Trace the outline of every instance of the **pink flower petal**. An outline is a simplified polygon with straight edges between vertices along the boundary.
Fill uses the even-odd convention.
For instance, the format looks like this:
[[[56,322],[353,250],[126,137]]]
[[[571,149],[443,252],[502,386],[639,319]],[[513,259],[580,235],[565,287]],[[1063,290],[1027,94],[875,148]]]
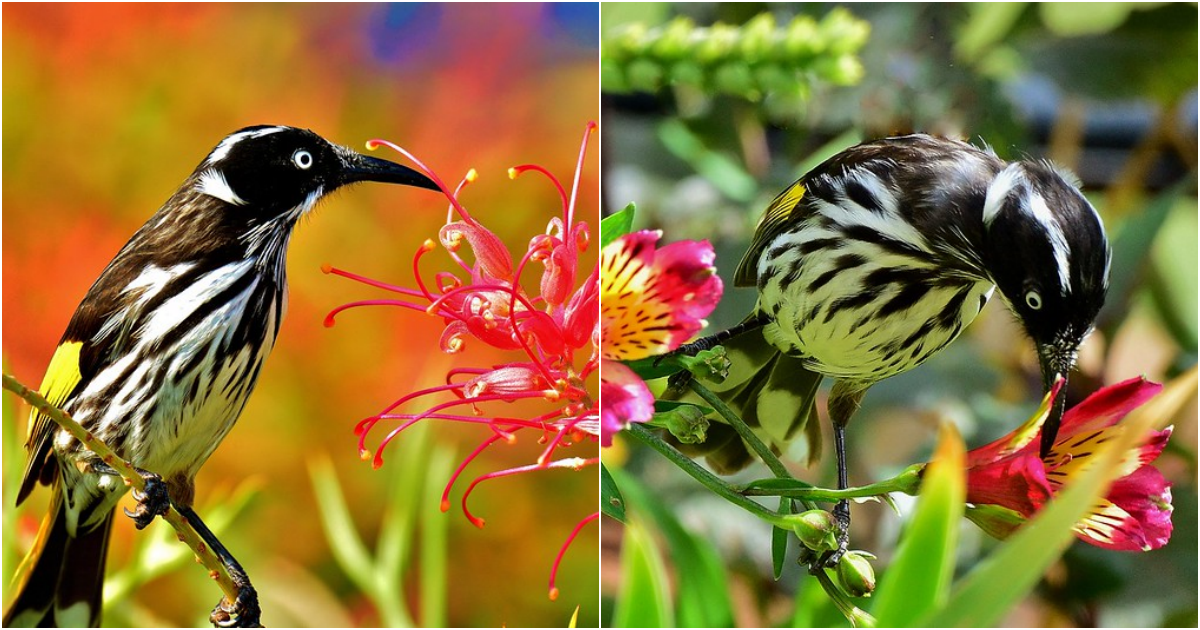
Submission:
[[[603,361],[601,369],[601,443],[605,448],[612,445],[612,436],[634,422],[645,422],[651,419],[654,412],[654,398],[646,385],[629,367],[614,361]]]
[[[1059,444],[1079,433],[1098,430],[1118,423],[1129,413],[1146,402],[1162,389],[1161,385],[1147,380],[1143,377],[1138,377],[1101,388],[1064,414],[1058,440]]]
[[[1046,476],[1045,466],[1035,453],[1001,459],[986,464],[969,468],[967,502],[974,504],[987,504],[1003,506],[1030,518],[1051,496],[1051,488]]]

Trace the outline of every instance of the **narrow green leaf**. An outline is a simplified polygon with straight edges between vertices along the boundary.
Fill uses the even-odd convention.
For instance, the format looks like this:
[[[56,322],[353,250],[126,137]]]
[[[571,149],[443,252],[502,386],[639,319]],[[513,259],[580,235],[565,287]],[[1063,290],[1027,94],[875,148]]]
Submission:
[[[926,467],[916,508],[896,551],[895,557],[882,577],[875,595],[876,601],[872,611],[881,627],[905,627],[945,602],[954,572],[958,530],[964,510],[966,493],[965,470],[965,446],[953,424],[943,424],[940,431],[939,442],[931,463]]]
[[[746,202],[752,201],[758,187],[756,181],[743,166],[727,155],[713,150],[706,146],[701,138],[694,133],[682,122],[676,118],[668,118],[658,125],[658,137],[667,149],[677,157],[691,165],[693,169],[727,197],[735,201]]]
[[[624,500],[621,494],[620,490],[608,469],[602,462],[601,467],[601,512],[606,515],[621,522],[625,522],[626,517]]]
[[[624,525],[620,594],[615,606],[613,621],[614,627],[633,628],[658,628],[675,626],[668,589],[669,582],[666,570],[650,535],[645,527],[635,519]]]
[[[786,529],[772,526],[772,558],[773,576],[775,580],[780,580],[787,558],[789,541],[794,533]],[[795,513],[793,501],[785,497],[780,500],[779,514],[791,514]]]
[[[1119,308],[1109,308],[1101,316],[1097,327],[1109,335],[1115,333],[1115,328],[1124,322],[1132,296],[1140,284],[1146,267],[1144,263],[1150,260],[1152,248],[1175,202],[1186,189],[1187,182],[1182,182],[1163,191],[1147,204],[1142,211],[1128,217],[1120,226],[1112,242],[1112,261],[1109,280],[1108,301]]]
[[[734,621],[727,577],[719,554],[711,543],[687,530],[668,507],[658,500],[638,480],[618,468],[611,472],[619,482],[629,500],[630,510],[635,514],[649,514],[668,545],[676,576],[677,591],[677,626],[682,627],[729,627]]]
[[[603,218],[601,221],[601,249],[621,236],[629,233],[632,229],[633,220],[636,211],[635,204],[631,202],[625,208],[620,211]]]
[[[339,565],[359,588],[369,592],[372,584],[372,563],[370,555],[355,527],[331,461],[325,456],[319,456],[310,461],[309,468],[322,525],[332,552]]]
[[[440,493],[442,486],[452,473],[454,454],[450,447],[438,446],[433,451],[429,459],[420,501],[420,520],[421,542],[419,549],[420,572],[419,595],[421,623],[424,628],[447,627],[448,595],[448,520],[440,509]]]

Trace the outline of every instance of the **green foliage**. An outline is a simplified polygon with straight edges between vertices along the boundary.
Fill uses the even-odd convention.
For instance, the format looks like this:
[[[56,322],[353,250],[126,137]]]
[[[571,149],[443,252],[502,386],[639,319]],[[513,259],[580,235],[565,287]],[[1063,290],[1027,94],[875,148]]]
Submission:
[[[708,94],[725,94],[756,101],[772,96],[785,101],[804,101],[814,84],[849,85],[861,80],[863,69],[855,54],[868,38],[869,26],[844,9],[829,12],[820,22],[808,16],[799,16],[780,26],[771,13],[760,13],[741,26],[717,23],[709,27],[700,27],[687,17],[679,16],[662,26],[650,27],[640,22],[606,32],[601,45],[601,71],[602,89],[611,92],[655,91],[667,85],[695,89]]]
[[[647,554],[649,558],[625,556],[628,563],[623,563],[623,578],[632,578],[624,570],[641,571],[639,579],[646,580],[645,588],[629,593],[621,599],[614,617],[615,627],[663,627],[640,623],[654,617],[666,620],[673,619],[678,627],[730,627],[734,620],[726,573],[719,554],[710,542],[686,529],[679,521],[669,506],[656,499],[651,491],[635,478],[618,469],[613,474],[625,491],[632,511],[641,518],[630,519],[625,528],[625,545],[634,545],[636,554]],[[638,523],[646,516],[654,524],[654,530],[665,540],[675,571],[675,596],[673,602],[669,594],[669,575],[658,559],[659,550],[649,534],[650,527]]]
[[[327,458],[313,459],[309,467],[323,528],[338,565],[375,606],[384,625],[390,627],[413,627],[419,619],[409,610],[405,595],[404,575],[415,568],[419,571],[418,601],[422,607],[419,620],[421,625],[435,627],[445,625],[447,604],[446,583],[447,567],[446,520],[434,500],[439,494],[438,481],[449,476],[452,469],[452,453],[444,446],[431,446],[428,431],[421,424],[405,439],[394,446],[398,451],[393,456],[399,469],[391,472],[394,476],[391,493],[387,498],[374,553],[370,552],[358,532],[353,514],[347,504],[332,464]],[[413,550],[419,537],[419,549]]]
[[[620,237],[631,232],[636,208],[635,203],[629,203],[625,208],[620,211],[603,218],[601,221],[601,240],[600,244],[602,248],[606,246]]]
[[[926,467],[917,506],[878,590],[872,610],[881,626],[910,627],[914,621],[945,603],[954,570],[959,528],[966,498],[965,447],[957,431],[950,425],[942,425],[940,441],[932,462]]]
[[[601,462],[601,509],[602,513],[620,522],[625,522],[625,502],[619,488],[605,465]]]

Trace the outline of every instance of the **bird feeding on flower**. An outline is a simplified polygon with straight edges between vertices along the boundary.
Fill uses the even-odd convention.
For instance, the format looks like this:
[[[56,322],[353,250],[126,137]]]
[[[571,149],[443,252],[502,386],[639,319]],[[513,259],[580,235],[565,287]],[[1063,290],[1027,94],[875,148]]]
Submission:
[[[996,288],[1036,347],[1045,389],[1073,368],[1078,347],[1090,331],[1106,294],[1110,252],[1101,220],[1072,177],[1045,161],[1006,161],[963,142],[916,134],[862,143],[828,159],[779,194],[766,211],[734,276],[735,286],[754,286],[759,293],[755,309],[740,326],[686,348],[689,352],[722,342],[732,362],[730,378],[714,389],[772,447],[780,450],[801,432],[820,438],[811,408],[822,377],[835,380],[827,407],[834,429],[840,488],[848,487],[843,430],[871,384],[915,368],[954,340],[982,309]],[[713,425],[704,445],[680,445],[694,454],[703,453],[719,472],[734,472],[752,461],[746,446],[729,426]],[[1041,447],[1044,456],[1053,445],[1066,400],[1061,395],[1043,429]],[[846,549],[849,508],[844,500],[835,510],[841,526],[841,551]]]

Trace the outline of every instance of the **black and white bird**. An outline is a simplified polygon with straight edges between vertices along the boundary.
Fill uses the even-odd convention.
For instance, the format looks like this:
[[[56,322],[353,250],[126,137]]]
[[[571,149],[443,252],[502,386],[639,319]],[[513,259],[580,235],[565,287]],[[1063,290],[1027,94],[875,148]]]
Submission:
[[[161,208],[141,227],[102,272],[74,313],[47,370],[40,392],[136,467],[190,520],[195,476],[237,420],[274,345],[286,308],[286,253],[295,225],[329,193],[356,182],[381,182],[437,189],[436,183],[413,169],[363,155],[327,141],[309,130],[280,126],[255,126],[239,130],[219,142]],[[109,467],[47,417],[33,412],[26,447],[29,458],[16,503],[23,502],[39,482],[52,486],[51,507],[32,549],[19,569],[14,598],[4,615],[4,626],[96,626],[100,620],[105,558],[115,507],[127,488]],[[141,505],[134,516],[140,529],[166,505]],[[234,610],[232,623],[257,623],[256,611]]]
[[[746,322],[720,337],[732,359],[731,377],[716,390],[777,451],[802,431],[820,440],[811,404],[822,376],[835,379],[827,410],[834,426],[841,487],[846,487],[844,428],[869,387],[879,381],[915,368],[954,340],[976,317],[996,288],[1035,346],[1046,390],[1073,368],[1078,347],[1091,330],[1105,297],[1111,255],[1100,217],[1069,174],[1045,161],[1004,162],[991,152],[957,141],[919,134],[861,143],[828,159],[778,195],[767,210],[734,276],[735,286],[756,286],[759,301]],[[712,425],[706,443],[690,451],[708,454],[708,461],[721,472],[736,471],[752,461],[744,442],[726,425]],[[1042,433],[1042,454],[1052,446],[1066,400],[1061,395]]]

